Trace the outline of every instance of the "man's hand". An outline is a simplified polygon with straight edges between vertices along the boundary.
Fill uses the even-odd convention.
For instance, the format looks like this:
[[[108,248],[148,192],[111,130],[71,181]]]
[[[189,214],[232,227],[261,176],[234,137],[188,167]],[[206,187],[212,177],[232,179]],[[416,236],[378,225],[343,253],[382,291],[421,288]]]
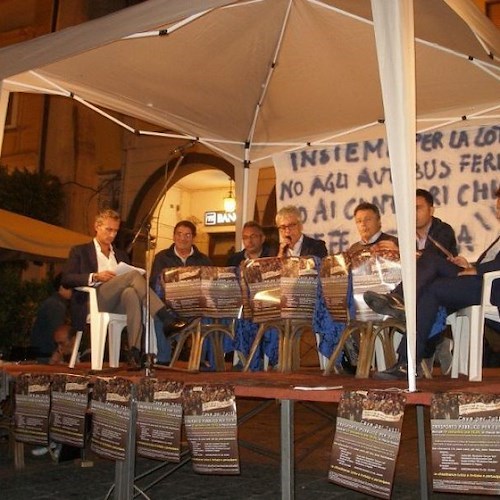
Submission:
[[[390,240],[383,240],[373,245],[372,244],[372,249],[376,251],[392,251],[399,252],[399,248],[397,244],[394,241]]]
[[[458,276],[475,275],[477,275],[477,271],[476,268],[471,266],[458,273]]]
[[[95,273],[93,275],[93,280],[96,282],[101,282],[103,283],[108,281],[115,277],[117,275],[112,271],[106,270],[101,272]]]
[[[471,268],[473,269],[470,263],[462,256],[457,256],[455,257],[449,259],[449,260],[456,265],[465,269]],[[475,272],[472,274],[476,274]]]

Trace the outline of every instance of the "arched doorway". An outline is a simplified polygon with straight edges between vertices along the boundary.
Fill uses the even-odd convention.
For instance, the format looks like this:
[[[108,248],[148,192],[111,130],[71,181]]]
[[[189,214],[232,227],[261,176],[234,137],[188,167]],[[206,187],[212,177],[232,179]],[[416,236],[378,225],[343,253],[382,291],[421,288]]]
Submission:
[[[173,227],[179,220],[188,219],[196,224],[198,234],[195,243],[202,252],[210,256],[215,265],[225,265],[230,250],[234,248],[234,224],[210,226],[205,225],[205,212],[223,211],[223,198],[227,195],[230,179],[234,179],[234,165],[221,158],[210,154],[200,153],[190,153],[181,158],[177,157],[170,160],[168,164],[160,166],[144,183],[137,195],[131,208],[127,222],[129,228],[139,228],[146,218],[151,221],[149,230],[155,238],[155,245],[158,251],[169,246],[172,242]],[[133,252],[134,262],[140,263],[145,261],[146,241],[146,230],[144,230],[134,246]],[[151,213],[152,207],[156,207],[152,218]]]

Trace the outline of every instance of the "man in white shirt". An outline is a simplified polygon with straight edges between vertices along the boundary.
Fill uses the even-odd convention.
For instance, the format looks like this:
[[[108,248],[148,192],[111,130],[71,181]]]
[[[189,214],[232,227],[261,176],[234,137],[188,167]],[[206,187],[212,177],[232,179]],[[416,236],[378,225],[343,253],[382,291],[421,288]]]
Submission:
[[[140,363],[141,341],[143,328],[142,321],[142,312],[146,294],[146,282],[144,276],[136,270],[117,275],[115,271],[119,262],[129,263],[129,258],[125,251],[114,247],[113,243],[120,226],[120,217],[117,212],[107,209],[99,213],[96,217],[94,227],[96,235],[93,241],[72,248],[63,276],[62,285],[68,288],[84,286],[95,286],[97,290],[97,297],[100,310],[113,313],[127,314],[127,329],[130,352],[128,364],[135,369]],[[150,314],[158,317],[163,323],[165,332],[169,334],[174,331],[178,332],[189,326],[172,310],[167,308],[152,290],[150,296]],[[77,330],[83,330],[88,312],[87,294],[74,290],[71,302],[71,310],[72,326]]]

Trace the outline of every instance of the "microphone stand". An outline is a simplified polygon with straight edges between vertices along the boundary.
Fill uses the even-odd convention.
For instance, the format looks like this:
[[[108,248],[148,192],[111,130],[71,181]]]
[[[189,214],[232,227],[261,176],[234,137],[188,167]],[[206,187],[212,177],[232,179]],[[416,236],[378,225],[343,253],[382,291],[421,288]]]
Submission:
[[[150,255],[150,251],[153,247],[151,244],[151,219],[154,212],[170,186],[170,182],[178,168],[181,164],[185,157],[184,148],[179,148],[172,151],[169,155],[166,164],[165,182],[160,192],[148,212],[144,217],[132,241],[127,247],[127,252],[131,251],[137,240],[140,235],[145,233],[147,240],[147,250],[146,248],[147,259]],[[145,343],[144,347],[145,353],[145,376],[151,376],[154,364],[154,354],[150,352],[151,329],[150,326],[151,321],[150,314],[150,295],[151,291],[150,284],[150,278],[152,263],[146,262],[145,271],[146,287],[145,310]],[[172,156],[176,151],[181,153],[170,175],[168,175],[168,165]],[[189,144],[194,145],[194,141]]]

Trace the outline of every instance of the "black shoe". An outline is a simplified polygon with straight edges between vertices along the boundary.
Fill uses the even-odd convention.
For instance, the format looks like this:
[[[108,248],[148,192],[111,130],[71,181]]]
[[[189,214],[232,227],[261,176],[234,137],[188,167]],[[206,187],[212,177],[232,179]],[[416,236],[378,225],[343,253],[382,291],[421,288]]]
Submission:
[[[140,370],[141,368],[141,354],[138,348],[133,347],[128,351],[127,356],[127,363],[128,369],[133,370]]]
[[[405,312],[404,303],[394,295],[389,293],[385,294],[378,293],[371,291],[366,291],[363,296],[365,303],[375,312],[384,315],[390,316],[404,322],[405,320]]]
[[[407,364],[402,363],[398,363],[390,368],[384,371],[374,373],[373,378],[381,380],[406,380],[408,377],[408,371]]]
[[[186,321],[181,319],[177,319],[173,321],[165,322],[163,329],[165,337],[168,339],[180,333],[191,326],[200,319],[196,317]]]

